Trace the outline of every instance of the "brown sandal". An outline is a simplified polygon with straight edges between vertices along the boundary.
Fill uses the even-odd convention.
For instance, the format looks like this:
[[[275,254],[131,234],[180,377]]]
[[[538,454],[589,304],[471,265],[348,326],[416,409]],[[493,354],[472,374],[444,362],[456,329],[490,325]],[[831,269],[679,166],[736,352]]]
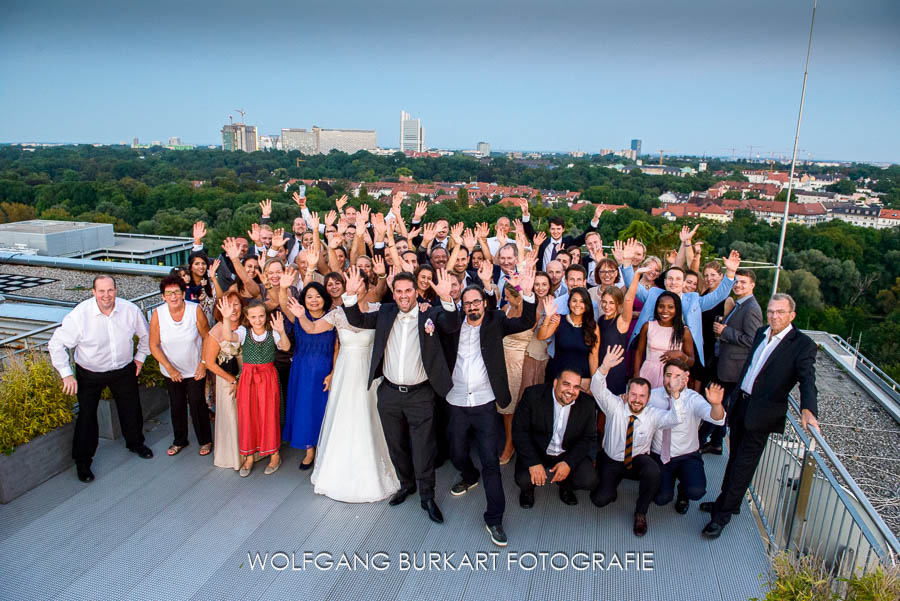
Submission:
[[[209,455],[212,449],[212,443],[208,443],[201,446],[199,450],[199,455],[204,456]]]

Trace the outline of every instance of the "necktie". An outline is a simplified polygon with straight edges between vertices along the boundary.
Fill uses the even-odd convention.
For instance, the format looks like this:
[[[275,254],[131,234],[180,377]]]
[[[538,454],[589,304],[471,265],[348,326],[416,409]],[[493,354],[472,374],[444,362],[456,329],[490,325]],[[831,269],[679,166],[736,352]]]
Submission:
[[[630,415],[626,433],[626,439],[624,455],[624,464],[627,470],[632,468],[632,453],[634,429],[634,423],[636,419],[636,416]]]
[[[551,255],[551,261],[556,260],[558,253],[559,246],[560,242],[552,242],[551,244],[552,248]]]
[[[665,429],[662,433],[662,439],[660,456],[663,464],[667,464],[671,458],[671,429]],[[672,401],[669,397],[669,409],[672,405]]]

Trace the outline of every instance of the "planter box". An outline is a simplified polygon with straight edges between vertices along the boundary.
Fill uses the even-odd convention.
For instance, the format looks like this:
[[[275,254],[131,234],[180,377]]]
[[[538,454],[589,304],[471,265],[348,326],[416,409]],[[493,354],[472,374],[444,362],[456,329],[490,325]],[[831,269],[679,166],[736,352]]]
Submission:
[[[72,458],[72,444],[74,433],[74,421],[17,447],[11,455],[0,454],[0,503],[7,503],[70,467],[74,462]]]
[[[114,440],[122,438],[122,434],[115,401],[111,399],[101,399],[98,408],[98,425],[100,438]],[[169,399],[166,389],[161,387],[150,388],[140,387],[140,398],[144,421],[169,409]]]

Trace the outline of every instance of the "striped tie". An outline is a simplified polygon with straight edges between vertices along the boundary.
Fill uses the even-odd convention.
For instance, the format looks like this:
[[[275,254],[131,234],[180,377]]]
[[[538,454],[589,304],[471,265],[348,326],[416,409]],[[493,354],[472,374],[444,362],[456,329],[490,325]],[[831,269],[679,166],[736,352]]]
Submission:
[[[636,419],[636,416],[630,415],[626,433],[626,440],[624,454],[624,464],[627,470],[632,468],[632,452],[634,429],[634,423]]]

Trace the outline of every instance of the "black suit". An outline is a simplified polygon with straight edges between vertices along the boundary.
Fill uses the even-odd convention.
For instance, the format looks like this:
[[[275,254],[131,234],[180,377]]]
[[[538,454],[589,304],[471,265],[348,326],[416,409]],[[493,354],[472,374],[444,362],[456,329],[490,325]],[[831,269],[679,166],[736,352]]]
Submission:
[[[597,436],[595,400],[587,394],[581,392],[572,404],[562,441],[563,454],[555,456],[546,453],[554,432],[554,411],[553,386],[552,382],[528,387],[518,404],[513,418],[512,435],[517,455],[515,471],[516,484],[523,490],[533,490],[529,469],[533,465],[542,465],[547,469],[564,460],[570,466],[570,475],[559,485],[572,488],[593,489],[596,485],[596,473],[591,462],[590,452]]]
[[[763,326],[757,332],[750,353],[743,367],[731,399],[729,421],[731,427],[730,454],[723,480],[721,493],[715,502],[712,520],[721,525],[727,524],[732,514],[738,513],[743,498],[751,482],[770,433],[783,433],[788,407],[788,395],[795,385],[799,382],[802,409],[807,409],[817,416],[817,391],[815,383],[815,362],[817,347],[814,341],[795,327],[790,330],[770,354],[754,381],[751,394],[744,393],[741,387],[758,347],[766,342],[768,326]]]
[[[453,385],[437,331],[426,332],[426,324],[430,319],[440,333],[452,333],[459,329],[459,321],[453,312],[446,313],[440,304],[424,312],[420,311],[418,317],[418,335],[422,362],[428,379],[414,386],[399,388],[384,380],[378,388],[378,408],[390,456],[403,490],[414,490],[417,484],[422,501],[433,499],[434,491],[435,434],[434,427],[435,393],[443,397]],[[362,313],[357,304],[343,307],[348,322],[355,327],[376,330],[369,375],[370,386],[375,378],[383,376],[383,364],[389,336],[400,311],[396,304],[383,304],[377,312]]]
[[[505,500],[498,456],[499,436],[497,406],[507,407],[511,400],[503,348],[503,337],[530,329],[534,326],[536,307],[533,302],[524,302],[522,316],[517,318],[508,318],[504,312],[499,310],[485,310],[478,332],[478,347],[487,375],[494,400],[473,406],[461,406],[449,403],[449,431],[451,460],[460,473],[463,481],[470,484],[478,481],[479,473],[470,456],[469,433],[473,431],[481,464],[481,475],[487,500],[487,508],[484,514],[485,523],[490,526],[501,525],[505,506]],[[460,341],[468,326],[464,325],[461,312],[457,318],[460,323],[460,330],[456,337],[456,344],[449,349],[448,363],[452,375],[456,366]],[[451,390],[450,397],[455,398],[460,391],[466,399],[466,375],[461,367],[457,382],[453,386],[461,386],[463,390]]]
[[[596,229],[590,222],[584,232],[577,236],[563,236],[561,242],[566,248],[575,247],[579,247],[583,245],[585,241],[586,234],[596,230]],[[546,240],[541,244],[538,250],[537,261],[537,270],[545,270],[544,257],[546,250],[553,240],[548,236]],[[533,226],[529,220],[523,224],[526,235],[530,240],[533,239],[536,233]]]

